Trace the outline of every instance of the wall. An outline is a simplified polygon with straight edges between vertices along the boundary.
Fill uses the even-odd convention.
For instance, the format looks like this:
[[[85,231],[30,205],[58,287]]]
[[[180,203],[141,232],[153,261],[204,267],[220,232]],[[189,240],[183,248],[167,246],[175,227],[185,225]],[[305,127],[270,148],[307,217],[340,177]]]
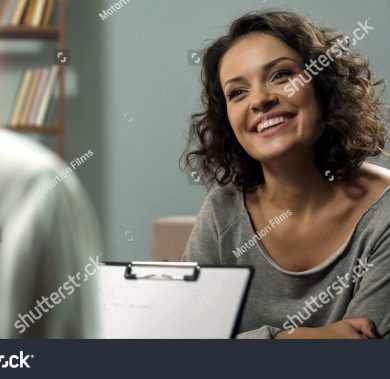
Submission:
[[[103,22],[98,14],[116,1],[73,0],[68,2],[68,46],[72,55],[67,82],[68,86],[66,140],[66,159],[70,160],[92,149],[95,156],[78,169],[78,174],[91,195],[99,213],[105,242],[104,256],[109,260],[141,260],[150,258],[151,225],[154,218],[170,215],[197,214],[206,192],[179,170],[178,161],[184,147],[184,137],[190,114],[198,110],[200,89],[199,80],[199,66],[188,65],[188,49],[198,49],[220,35],[231,20],[247,11],[276,6],[285,7],[286,1],[183,0],[134,0]],[[338,27],[350,33],[356,28],[357,22],[367,20],[376,29],[356,46],[369,54],[378,77],[389,77],[390,55],[388,44],[390,5],[387,0],[371,3],[364,1],[346,2],[334,1],[301,1],[295,0],[286,7],[304,13],[324,24]],[[0,40],[0,68],[2,76],[1,121],[7,112],[17,85],[21,66],[46,62],[52,50],[38,42],[28,42],[10,55],[4,54],[15,46]]]

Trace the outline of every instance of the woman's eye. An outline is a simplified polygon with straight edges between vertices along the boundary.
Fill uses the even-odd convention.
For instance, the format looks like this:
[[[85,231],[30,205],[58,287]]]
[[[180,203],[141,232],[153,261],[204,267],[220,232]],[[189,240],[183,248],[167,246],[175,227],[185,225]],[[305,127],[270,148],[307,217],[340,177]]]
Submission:
[[[235,97],[241,94],[244,91],[241,89],[237,89],[232,91],[226,96],[230,99],[228,100],[232,100]]]
[[[293,72],[288,70],[284,70],[276,72],[274,76],[273,77],[274,80],[278,80],[283,79],[286,77],[289,77],[293,75]]]

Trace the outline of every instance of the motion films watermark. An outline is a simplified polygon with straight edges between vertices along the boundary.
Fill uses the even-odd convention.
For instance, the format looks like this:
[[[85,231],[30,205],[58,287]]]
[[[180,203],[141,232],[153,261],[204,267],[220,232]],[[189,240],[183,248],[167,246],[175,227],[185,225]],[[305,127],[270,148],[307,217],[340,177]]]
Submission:
[[[287,210],[281,214],[270,219],[267,225],[263,228],[257,231],[255,235],[241,246],[232,251],[236,258],[240,257],[244,253],[256,244],[256,240],[259,241],[272,231],[275,227],[279,225],[288,219],[292,214],[291,210]]]
[[[115,13],[123,8],[124,6],[129,4],[130,2],[130,0],[121,0],[112,5],[108,8],[99,13],[99,17],[104,21],[110,17]]]
[[[60,172],[52,179],[43,186],[42,186],[34,193],[41,196],[46,195],[49,191],[53,189],[66,178],[71,175],[74,171],[85,163],[89,159],[95,154],[92,150],[87,150],[89,151],[79,157],[77,157],[70,162],[70,165],[65,168]]]

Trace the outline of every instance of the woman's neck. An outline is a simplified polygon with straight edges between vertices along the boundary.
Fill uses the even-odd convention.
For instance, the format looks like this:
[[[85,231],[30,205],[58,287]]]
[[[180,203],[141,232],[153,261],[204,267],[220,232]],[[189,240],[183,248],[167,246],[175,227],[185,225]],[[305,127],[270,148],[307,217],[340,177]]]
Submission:
[[[335,183],[327,178],[324,174],[320,172],[311,159],[306,158],[293,160],[291,159],[271,164],[263,163],[262,165],[265,183],[257,189],[258,197],[272,204],[281,209],[294,209],[295,212],[304,213],[311,213],[316,210],[322,205],[328,202],[335,192]]]

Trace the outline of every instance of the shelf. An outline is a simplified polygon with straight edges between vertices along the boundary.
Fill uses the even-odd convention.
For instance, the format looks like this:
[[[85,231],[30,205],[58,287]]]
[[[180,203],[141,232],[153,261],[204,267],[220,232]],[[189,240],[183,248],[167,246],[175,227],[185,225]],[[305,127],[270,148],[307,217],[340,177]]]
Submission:
[[[66,49],[66,0],[55,0],[55,8],[53,14],[57,13],[57,17],[58,21],[54,21],[54,24],[42,26],[34,27],[24,24],[15,26],[9,25],[4,25],[0,26],[0,40],[6,39],[14,41],[32,40],[50,43],[55,43],[58,49],[62,51]],[[43,134],[47,136],[52,136],[57,137],[57,152],[60,157],[64,158],[65,138],[65,67],[61,65],[59,77],[58,120],[51,124],[42,126],[24,124],[16,127],[8,124],[0,124],[0,129],[14,131],[12,132],[27,134]],[[18,0],[10,0],[15,2]]]
[[[4,26],[0,27],[0,38],[13,39],[34,39],[55,40],[59,39],[60,27],[56,25],[51,26],[43,27],[15,26]]]
[[[22,126],[14,127],[7,125],[3,126],[1,126],[2,129],[6,129],[14,131],[23,132],[30,133],[28,132],[35,133],[41,133],[54,134],[59,132],[59,127],[55,126],[45,126],[41,127],[33,126]]]

